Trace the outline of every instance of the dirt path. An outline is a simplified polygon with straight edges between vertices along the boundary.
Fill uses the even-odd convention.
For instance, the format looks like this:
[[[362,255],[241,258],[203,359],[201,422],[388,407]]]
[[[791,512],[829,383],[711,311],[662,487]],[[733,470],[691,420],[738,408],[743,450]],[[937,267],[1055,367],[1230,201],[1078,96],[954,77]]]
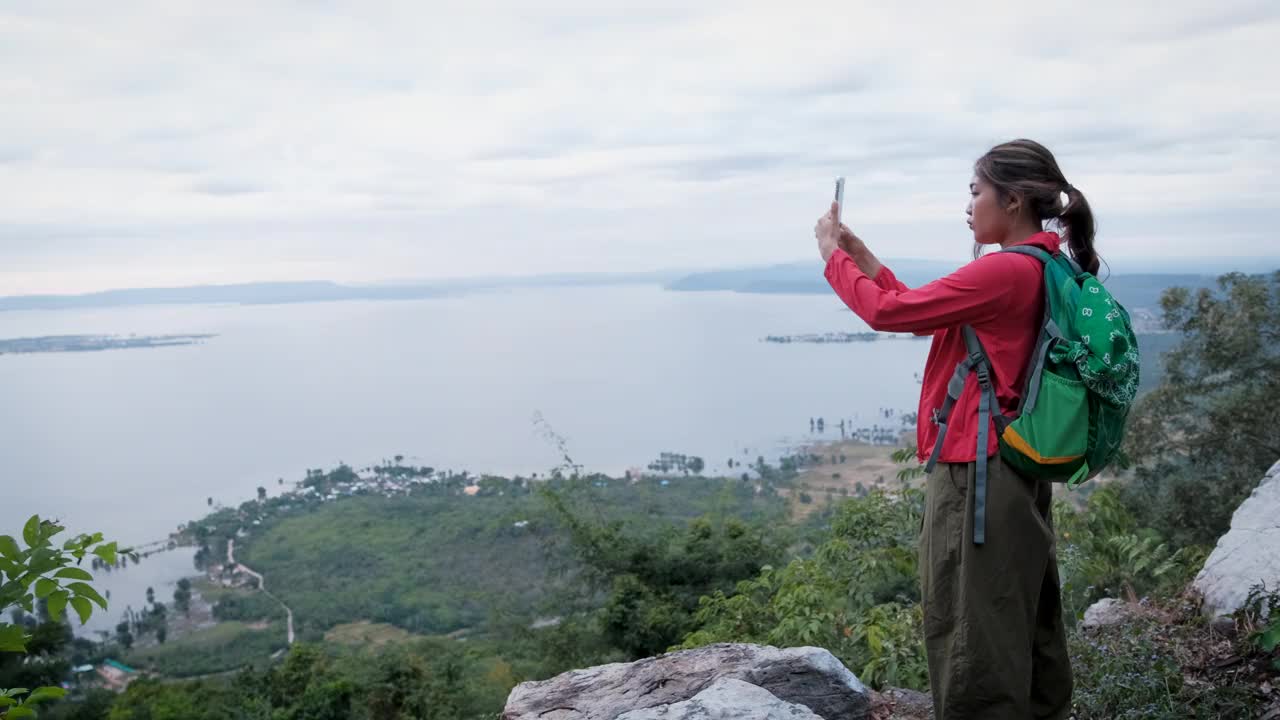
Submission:
[[[290,608],[277,597],[267,590],[264,576],[242,564],[236,562],[234,556],[234,538],[229,538],[227,548],[227,564],[235,570],[249,575],[257,579],[259,589],[270,598],[280,604],[286,612],[287,622],[287,641],[290,646],[295,640],[293,614]]]
[[[841,499],[878,488],[889,490],[898,487],[897,472],[907,466],[895,464],[890,457],[895,447],[869,444],[859,440],[836,440],[816,443],[799,449],[800,454],[818,455],[821,462],[807,466],[801,470],[792,488],[780,490],[780,494],[798,500],[792,504],[793,516],[799,520],[827,506],[828,502],[837,502]],[[809,503],[799,502],[802,491],[812,498]]]

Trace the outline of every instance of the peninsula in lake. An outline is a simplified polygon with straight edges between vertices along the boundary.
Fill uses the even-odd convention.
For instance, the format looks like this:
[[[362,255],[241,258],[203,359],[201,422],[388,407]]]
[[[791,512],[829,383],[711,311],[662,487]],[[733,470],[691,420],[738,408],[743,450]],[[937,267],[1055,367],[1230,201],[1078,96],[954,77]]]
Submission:
[[[6,339],[0,339],[0,355],[11,353],[15,354],[69,352],[90,352],[121,349],[167,347],[197,344],[217,336],[212,334],[196,334],[192,335],[127,336],[89,335],[64,335]]]

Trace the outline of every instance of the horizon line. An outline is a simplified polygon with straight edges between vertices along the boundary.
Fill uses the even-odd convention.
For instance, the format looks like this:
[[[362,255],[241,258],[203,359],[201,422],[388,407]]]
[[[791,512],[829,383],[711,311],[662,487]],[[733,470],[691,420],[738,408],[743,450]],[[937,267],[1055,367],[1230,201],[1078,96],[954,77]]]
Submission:
[[[322,286],[343,290],[380,291],[437,288],[441,290],[456,290],[458,284],[518,284],[524,282],[547,282],[596,279],[637,280],[650,279],[657,282],[664,278],[675,279],[687,276],[730,272],[767,271],[809,264],[805,259],[762,264],[700,268],[694,267],[629,271],[621,270],[556,271],[532,274],[451,276],[414,278],[386,278],[373,280],[293,279],[274,279],[209,282],[175,285],[112,286],[94,290],[63,292],[41,292],[0,295],[0,301],[85,298],[113,293],[218,290],[259,287],[289,287]],[[1280,270],[1280,256],[1245,256],[1225,258],[1165,256],[1153,263],[1147,258],[1113,257],[1104,259],[1104,269],[1112,264],[1151,263],[1152,269],[1138,272],[1128,269],[1110,273],[1116,276],[1167,275],[1217,276],[1231,272],[1255,274]],[[912,257],[886,258],[882,263],[923,263],[942,266],[956,266],[954,260]],[[1228,265],[1254,265],[1249,270],[1217,269]],[[821,261],[814,259],[815,273],[821,274]]]

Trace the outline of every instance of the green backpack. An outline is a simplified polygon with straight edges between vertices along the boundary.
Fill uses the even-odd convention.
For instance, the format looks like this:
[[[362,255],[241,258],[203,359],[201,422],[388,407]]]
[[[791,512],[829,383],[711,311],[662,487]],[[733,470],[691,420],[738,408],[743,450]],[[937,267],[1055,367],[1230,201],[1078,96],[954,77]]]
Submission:
[[[972,326],[961,328],[969,356],[958,364],[942,408],[933,414],[940,431],[926,469],[931,472],[941,451],[949,415],[970,373],[976,373],[980,390],[974,512],[974,544],[985,543],[988,427],[992,418],[999,434],[999,457],[1025,477],[1066,483],[1070,489],[1097,474],[1113,460],[1121,445],[1127,415],[1136,395],[1139,381],[1139,353],[1128,314],[1095,277],[1062,252],[1051,254],[1033,246],[1016,246],[1003,251],[1035,257],[1044,264],[1045,307],[1041,332],[1026,373],[1027,381],[1016,417],[1011,418],[1000,413],[991,379],[991,364]]]

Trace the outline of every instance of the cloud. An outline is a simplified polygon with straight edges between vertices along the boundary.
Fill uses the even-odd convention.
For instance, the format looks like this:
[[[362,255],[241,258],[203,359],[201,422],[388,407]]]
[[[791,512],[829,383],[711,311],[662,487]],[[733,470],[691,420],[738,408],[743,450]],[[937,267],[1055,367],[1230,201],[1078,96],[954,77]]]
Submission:
[[[787,154],[764,152],[747,152],[709,157],[692,160],[682,166],[685,175],[694,180],[719,180],[732,177],[753,176],[768,172],[787,163],[791,158]]]
[[[222,179],[207,179],[193,183],[192,188],[195,192],[208,195],[223,196],[245,195],[266,192],[266,187],[260,184],[245,181]]]
[[[9,164],[15,164],[21,162],[32,160],[32,153],[29,149],[18,147],[12,147],[0,146],[0,165]]]
[[[615,270],[786,261],[812,256],[810,230],[837,174],[849,177],[847,214],[884,255],[961,257],[969,244],[961,221],[972,161],[994,142],[1027,135],[1046,142],[1098,211],[1103,243],[1129,254],[1242,254],[1270,242],[1280,199],[1280,92],[1257,79],[1280,35],[1280,8],[1269,2],[1081,2],[1063,6],[1002,2],[922,7],[849,2],[813,9],[763,2],[613,4],[558,0],[535,4],[486,1],[454,9],[413,3],[198,3],[151,0],[95,13],[55,2],[0,9],[0,89],[7,101],[0,123],[0,191],[6,199],[0,247],[0,284],[12,291],[96,290],[125,282],[158,284],[200,262],[223,277],[348,280],[569,270]]]

